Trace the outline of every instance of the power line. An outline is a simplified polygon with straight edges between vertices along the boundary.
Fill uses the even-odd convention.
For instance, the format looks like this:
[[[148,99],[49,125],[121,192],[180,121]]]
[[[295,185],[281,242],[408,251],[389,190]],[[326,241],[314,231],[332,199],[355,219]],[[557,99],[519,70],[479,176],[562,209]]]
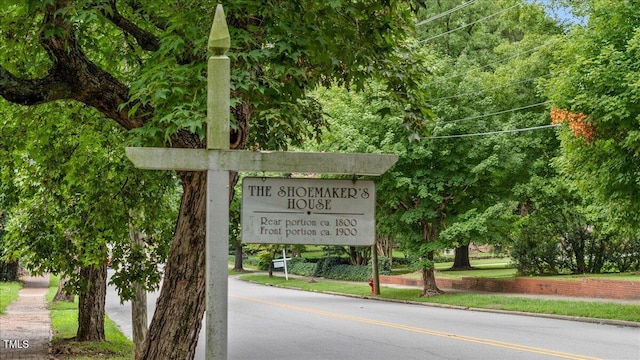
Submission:
[[[484,136],[500,134],[511,133],[517,133],[521,132],[538,130],[543,129],[552,128],[560,126],[562,124],[553,124],[549,125],[546,125],[534,127],[519,129],[506,130],[489,132],[480,133],[464,134],[453,135],[439,136],[432,136],[428,139],[442,139],[459,138],[480,136]]]
[[[545,43],[540,45],[539,45],[524,51],[518,52],[513,55],[491,62],[482,66],[475,66],[460,74],[454,74],[453,76],[459,77],[463,77],[474,71],[483,69],[491,66],[497,64],[502,63],[507,61],[532,52],[540,48],[550,45],[550,43]],[[445,78],[439,81],[450,80],[449,78]]]
[[[419,22],[414,25],[416,26],[420,26],[433,21],[441,18],[452,13],[476,2],[478,0],[472,0],[446,11],[439,14],[433,16],[425,20]]]
[[[501,14],[511,9],[521,5],[521,3],[517,3],[517,4],[485,17],[475,21],[468,24],[466,24],[454,29],[431,37],[426,39],[420,40],[420,42],[426,42],[454,32],[475,24],[479,22],[483,21]]]
[[[448,96],[436,98],[429,99],[427,100],[434,101],[445,100],[462,97],[472,95],[476,95],[482,93],[487,92],[520,84],[534,81],[538,79],[545,78],[553,75],[556,73],[551,73],[544,75],[523,80],[509,83],[498,86],[491,88],[479,90],[471,92],[464,93]]]
[[[510,109],[496,112],[487,114],[473,116],[455,120],[447,121],[436,122],[435,125],[454,123],[471,120],[483,118],[517,111],[526,109],[540,106],[550,104],[551,101],[544,102],[533,104],[528,105],[517,108]]]
[[[481,69],[483,69],[492,65],[498,64],[518,57],[522,55],[530,53],[538,49],[546,46],[550,44],[547,43],[542,44],[529,49],[525,51],[519,52],[511,56],[492,62],[479,67],[473,67],[461,75],[466,75],[473,71]]]

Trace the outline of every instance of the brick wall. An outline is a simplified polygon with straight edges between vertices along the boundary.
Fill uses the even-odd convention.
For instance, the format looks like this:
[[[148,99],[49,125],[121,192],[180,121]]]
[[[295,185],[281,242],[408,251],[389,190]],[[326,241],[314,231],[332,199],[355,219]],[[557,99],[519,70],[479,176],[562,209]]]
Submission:
[[[541,278],[533,278],[519,277],[513,280],[507,280],[480,278],[464,278],[460,280],[442,279],[435,279],[438,287],[444,289],[452,289],[495,292],[566,296],[640,300],[640,281],[628,281],[585,278],[573,281],[563,280],[549,280]],[[380,282],[384,284],[394,284],[412,286],[421,286],[421,279],[411,279],[395,276],[380,275]]]

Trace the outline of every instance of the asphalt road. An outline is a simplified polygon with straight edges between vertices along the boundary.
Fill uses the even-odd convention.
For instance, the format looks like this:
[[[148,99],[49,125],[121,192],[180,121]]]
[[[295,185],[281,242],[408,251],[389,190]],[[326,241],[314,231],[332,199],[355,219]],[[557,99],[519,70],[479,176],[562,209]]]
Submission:
[[[515,315],[468,311],[384,302],[290,290],[253,284],[230,278],[229,283],[229,336],[228,359],[307,359],[385,359],[586,359],[640,360],[640,329]],[[121,328],[126,335],[131,336],[129,304],[120,305],[114,289],[110,287],[107,297],[107,313]],[[198,359],[203,359],[204,326],[199,341]],[[155,294],[148,297],[151,313],[155,300]]]

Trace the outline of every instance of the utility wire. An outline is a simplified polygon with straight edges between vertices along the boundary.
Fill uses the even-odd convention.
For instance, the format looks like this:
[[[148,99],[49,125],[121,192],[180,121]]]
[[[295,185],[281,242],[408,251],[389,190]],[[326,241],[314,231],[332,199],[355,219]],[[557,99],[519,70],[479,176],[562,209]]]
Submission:
[[[473,71],[483,69],[487,67],[507,61],[518,57],[522,55],[530,53],[538,49],[546,46],[550,44],[546,43],[545,43],[540,45],[539,45],[521,52],[519,52],[515,54],[510,56],[484,65],[479,67],[473,67],[461,75],[466,75]]]
[[[551,73],[544,75],[519,81],[509,83],[494,87],[475,91],[448,96],[436,98],[429,99],[427,100],[434,101],[445,100],[463,97],[466,96],[475,95],[487,92],[520,84],[531,82],[539,79],[548,77],[553,75],[556,73]]]
[[[499,60],[497,60],[482,66],[475,66],[460,74],[455,74],[452,76],[459,77],[464,77],[472,72],[486,68],[496,64],[502,63],[507,61],[532,52],[540,48],[550,45],[550,43],[545,43],[534,47]],[[450,78],[446,78],[444,79],[438,79],[437,83],[446,80],[450,80]]]
[[[526,109],[540,106],[550,104],[552,101],[548,101],[544,102],[538,103],[516,108],[510,109],[492,113],[474,116],[448,121],[435,122],[435,125],[454,123],[471,120],[494,116],[506,113],[513,112]]]
[[[423,20],[415,24],[415,26],[420,26],[433,21],[441,18],[452,13],[476,2],[478,0],[472,0],[458,6],[441,13],[433,16],[425,20]]]
[[[510,7],[475,21],[468,24],[463,25],[459,27],[440,34],[438,35],[433,36],[426,39],[420,40],[420,42],[426,42],[454,32],[475,24],[479,22],[483,21],[501,14],[511,9],[521,5],[521,3],[518,3]]]
[[[560,126],[562,124],[553,124],[549,125],[546,125],[534,127],[519,129],[506,130],[489,132],[480,133],[464,134],[453,135],[439,136],[432,136],[427,139],[444,139],[459,138],[480,136],[484,136],[500,134],[511,133],[517,133],[521,132],[538,130],[543,129],[552,128]]]

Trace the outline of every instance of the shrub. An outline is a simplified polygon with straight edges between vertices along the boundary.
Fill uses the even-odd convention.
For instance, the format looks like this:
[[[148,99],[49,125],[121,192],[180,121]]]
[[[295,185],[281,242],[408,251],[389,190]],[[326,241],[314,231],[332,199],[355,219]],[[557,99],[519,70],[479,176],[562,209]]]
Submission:
[[[352,265],[348,264],[348,259],[336,257],[327,257],[319,259],[315,262],[307,262],[302,258],[295,258],[290,261],[288,265],[288,269],[289,273],[298,275],[307,276],[323,277],[329,279],[352,281],[366,281],[372,276],[372,268],[370,263],[367,265]],[[378,266],[380,274],[391,274],[391,264],[389,258],[382,256],[378,260],[379,266]]]
[[[557,274],[561,270],[558,261],[561,257],[559,244],[555,233],[547,220],[541,216],[530,216],[521,221],[515,235],[515,240],[510,255],[519,274],[524,275],[528,275]]]
[[[266,250],[260,250],[257,254],[257,261],[258,261],[257,265],[260,270],[268,270],[270,265],[272,261],[272,255],[270,251]]]
[[[386,275],[390,275],[391,273],[391,262],[389,258],[385,256],[379,256],[378,259],[378,270],[380,274]],[[371,275],[372,271],[372,267],[371,260],[369,260],[369,263],[367,267],[371,270],[369,272]]]
[[[538,275],[564,273],[580,274],[584,273],[617,272],[633,271],[640,269],[640,237],[622,233],[617,230],[603,230],[604,226],[602,219],[588,220],[586,216],[575,210],[560,209],[555,211],[540,211],[521,220],[517,228],[511,253],[516,268],[521,275]]]
[[[615,268],[615,270],[622,272],[633,271],[640,271],[640,237],[626,237],[614,244],[614,248],[611,252],[609,259],[611,266]]]
[[[411,263],[411,259],[410,259],[406,257],[393,257],[393,264],[396,265],[408,265]]]
[[[327,272],[324,277],[330,279],[342,280],[351,281],[366,281],[371,277],[372,271],[370,266],[338,264],[330,268]]]
[[[304,276],[314,276],[316,270],[317,264],[312,262],[305,262],[305,259],[299,258],[293,258],[288,265],[288,271],[292,274]]]
[[[343,258],[335,257],[327,257],[319,260],[317,264],[316,270],[313,276],[320,277],[327,277],[326,274],[330,272],[331,268],[337,265],[341,265],[345,264],[349,261]]]

